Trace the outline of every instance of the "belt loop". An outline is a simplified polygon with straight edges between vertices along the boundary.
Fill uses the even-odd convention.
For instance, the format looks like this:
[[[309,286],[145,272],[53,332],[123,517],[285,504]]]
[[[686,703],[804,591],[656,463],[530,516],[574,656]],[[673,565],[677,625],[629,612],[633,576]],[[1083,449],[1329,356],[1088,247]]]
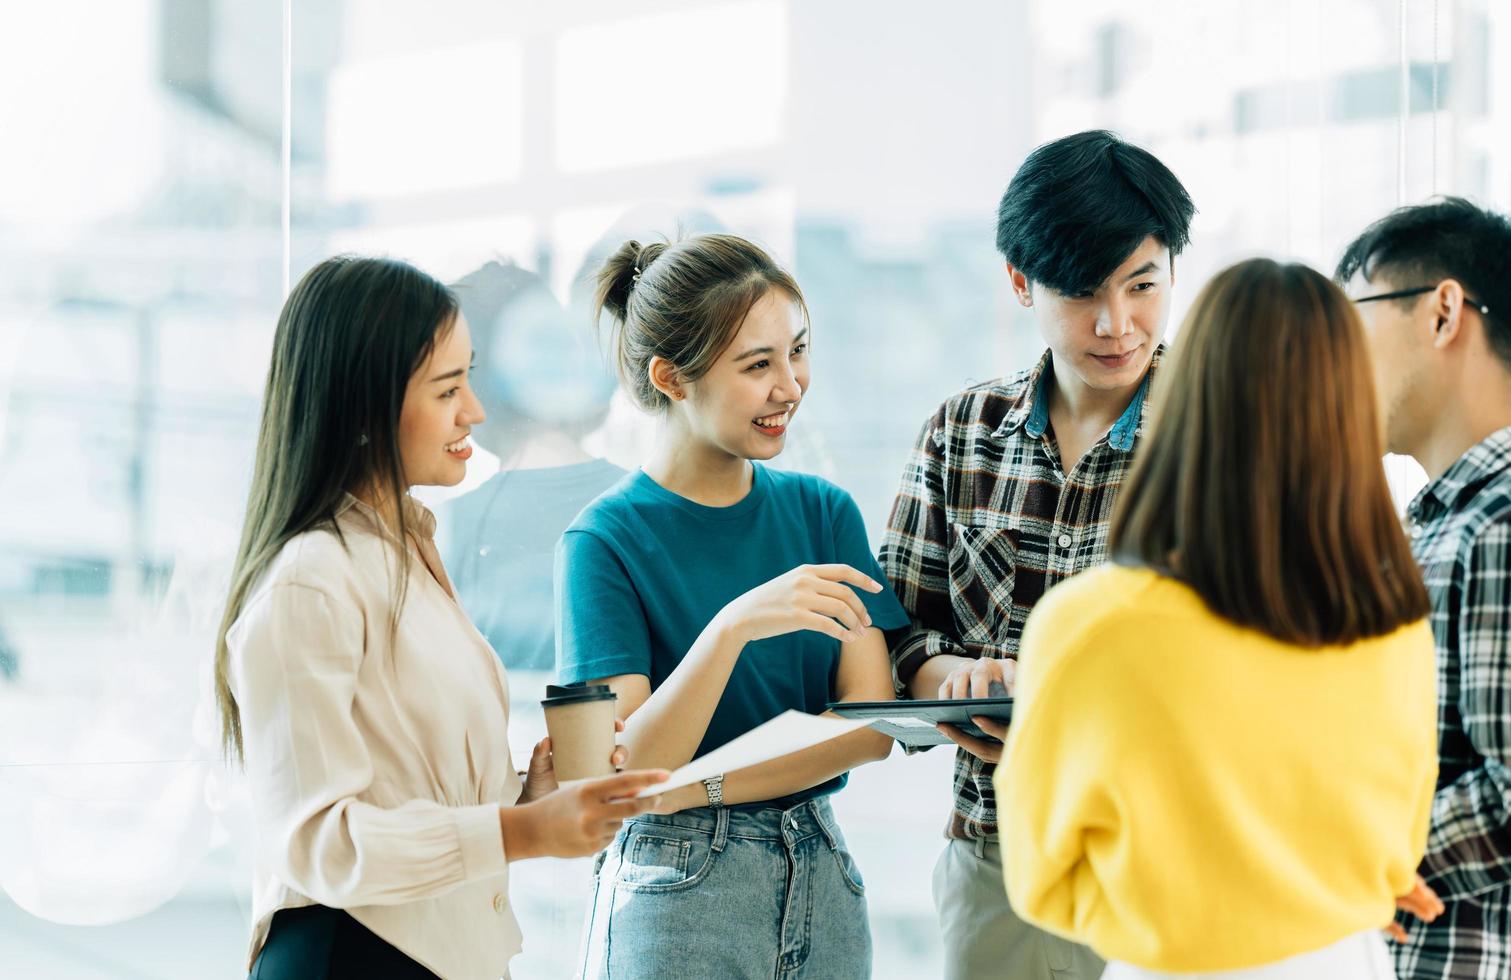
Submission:
[[[721,853],[724,849],[728,837],[729,807],[716,807],[715,812],[716,823],[711,848],[716,853]]]
[[[838,850],[838,841],[835,829],[830,822],[832,818],[832,809],[828,808],[820,799],[809,800],[806,806],[810,808],[816,823],[827,842],[830,850]]]
[[[987,855],[987,839],[983,837],[981,838],[975,838],[972,843],[975,856],[979,860],[985,860]]]

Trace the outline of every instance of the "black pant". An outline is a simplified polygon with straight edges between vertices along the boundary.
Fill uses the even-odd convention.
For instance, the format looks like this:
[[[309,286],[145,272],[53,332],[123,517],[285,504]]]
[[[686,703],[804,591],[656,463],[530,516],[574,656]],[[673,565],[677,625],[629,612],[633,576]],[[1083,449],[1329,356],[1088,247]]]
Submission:
[[[302,908],[280,910],[273,915],[268,938],[253,965],[249,980],[353,980],[382,977],[386,980],[437,980],[434,974],[373,933],[342,910],[316,905]]]

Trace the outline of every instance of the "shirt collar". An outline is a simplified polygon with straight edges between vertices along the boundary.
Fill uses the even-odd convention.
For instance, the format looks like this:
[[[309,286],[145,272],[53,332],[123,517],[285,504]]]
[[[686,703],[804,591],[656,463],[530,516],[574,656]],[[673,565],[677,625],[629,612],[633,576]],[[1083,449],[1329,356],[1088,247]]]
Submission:
[[[1041,381],[1051,362],[1051,352],[1046,350],[1029,373],[1022,386],[997,429],[993,433],[993,437],[1000,440],[1005,438],[1024,425],[1037,408]],[[1043,434],[1044,427],[1041,423],[1037,432],[1030,430],[1030,434],[1037,438]],[[1047,418],[1047,404],[1043,415]]]
[[[1408,508],[1407,514],[1414,519],[1429,517],[1438,512],[1458,509],[1466,497],[1476,491],[1491,477],[1511,467],[1511,426],[1494,432],[1471,447],[1442,474],[1427,484],[1414,498]]]
[[[401,499],[407,531],[423,540],[434,538],[436,521],[432,511],[408,494]],[[360,516],[360,521],[372,532],[388,536],[388,530],[374,508],[348,492],[337,507],[335,515],[338,519],[349,511]]]
[[[1046,350],[1030,373],[1019,396],[994,434],[1000,440],[1021,426],[1031,438],[1042,438],[1049,426],[1049,401],[1045,384],[1052,375],[1052,354]],[[1163,345],[1158,345],[1155,350],[1148,368],[1130,403],[1111,428],[1107,437],[1109,445],[1123,453],[1133,450],[1138,435],[1143,431],[1149,407],[1148,391],[1151,379],[1158,367],[1163,354]]]

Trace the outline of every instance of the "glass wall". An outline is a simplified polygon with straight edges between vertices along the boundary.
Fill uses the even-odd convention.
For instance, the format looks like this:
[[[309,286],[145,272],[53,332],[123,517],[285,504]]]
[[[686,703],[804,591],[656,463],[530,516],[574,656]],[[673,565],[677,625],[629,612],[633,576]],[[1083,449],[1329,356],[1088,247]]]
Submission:
[[[245,942],[246,826],[215,753],[211,707],[205,697],[210,636],[227,553],[234,545],[273,322],[281,302],[281,28],[277,6],[227,3],[61,0],[57,3],[9,6],[0,42],[0,341],[0,759],[0,972],[8,976],[85,978],[231,976]]]
[[[1033,144],[1085,128],[1110,127],[1159,153],[1188,184],[1200,210],[1190,251],[1177,262],[1177,320],[1207,275],[1255,252],[1302,259],[1328,269],[1351,234],[1396,204],[1450,191],[1511,208],[1511,17],[1494,0],[1156,3],[943,0],[929,5],[851,0],[583,0],[539,5],[470,0],[59,1],[11,10],[0,48],[0,384],[0,972],[27,977],[232,977],[244,969],[250,863],[244,785],[219,763],[209,681],[211,640],[241,513],[270,338],[286,282],[334,251],[380,252],[410,259],[457,286],[479,340],[479,376],[490,415],[464,486],[434,495],[452,575],[512,674],[514,751],[522,756],[543,731],[537,702],[550,671],[550,546],[574,510],[643,456],[652,426],[615,394],[591,334],[583,278],[622,240],[722,228],[760,240],[797,271],[815,318],[814,380],[804,417],[778,464],[819,473],[852,490],[877,541],[908,449],[923,419],[955,389],[1029,365],[1042,345],[1010,299],[993,240],[994,207],[1010,174]],[[937,750],[864,768],[835,803],[867,880],[879,977],[937,976],[938,945],[928,887],[949,805],[949,756]],[[512,879],[528,940],[513,972],[524,979],[567,975],[587,894],[587,861],[521,864]],[[1409,463],[1391,464],[1401,495],[1421,480]]]

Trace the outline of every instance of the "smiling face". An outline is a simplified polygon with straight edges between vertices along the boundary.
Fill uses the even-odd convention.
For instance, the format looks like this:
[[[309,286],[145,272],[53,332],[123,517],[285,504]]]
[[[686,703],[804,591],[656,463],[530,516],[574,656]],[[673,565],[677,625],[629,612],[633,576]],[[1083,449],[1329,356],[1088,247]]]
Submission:
[[[808,329],[800,305],[781,288],[769,288],[751,307],[734,339],[706,374],[695,381],[681,384],[685,399],[674,400],[670,410],[694,438],[735,458],[764,460],[773,458],[784,448],[786,432],[809,384]]]
[[[470,428],[486,419],[483,408],[471,388],[469,377],[473,353],[469,328],[465,318],[458,314],[450,330],[440,334],[429,356],[408,380],[399,420],[399,447],[405,485],[458,485],[466,475],[466,460],[472,455]]]
[[[1158,345],[1163,338],[1169,315],[1173,272],[1168,248],[1151,235],[1092,293],[1068,296],[1038,284],[1029,284],[1015,268],[1008,266],[1020,301],[1032,307],[1041,333],[1053,353],[1058,380],[1076,379],[1088,389],[1107,391],[1120,390],[1140,383]]]

